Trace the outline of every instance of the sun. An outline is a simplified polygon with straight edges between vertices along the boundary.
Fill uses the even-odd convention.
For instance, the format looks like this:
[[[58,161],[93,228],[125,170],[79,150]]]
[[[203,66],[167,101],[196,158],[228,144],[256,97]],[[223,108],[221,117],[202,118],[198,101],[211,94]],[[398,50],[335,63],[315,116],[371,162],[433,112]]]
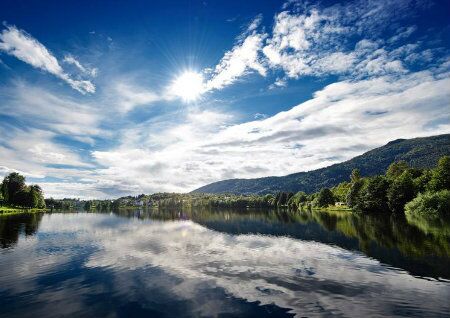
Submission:
[[[205,92],[205,86],[202,74],[194,71],[186,71],[179,76],[175,79],[171,86],[171,91],[174,95],[183,99],[184,101],[189,102],[193,101],[199,98],[201,94]]]

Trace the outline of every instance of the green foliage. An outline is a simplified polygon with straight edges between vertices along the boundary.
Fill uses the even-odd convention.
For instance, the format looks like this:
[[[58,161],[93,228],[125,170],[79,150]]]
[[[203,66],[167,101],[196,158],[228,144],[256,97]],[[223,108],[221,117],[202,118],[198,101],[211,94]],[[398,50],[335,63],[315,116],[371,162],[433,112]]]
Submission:
[[[288,202],[288,206],[292,209],[296,210],[297,209],[301,206],[308,201],[308,195],[304,192],[300,191],[293,195]]]
[[[26,188],[25,181],[25,177],[15,172],[14,172],[6,176],[3,181],[4,189],[4,193],[8,203],[15,205],[23,205],[25,198],[24,194],[21,192]]]
[[[395,213],[403,213],[405,204],[413,200],[416,195],[415,185],[413,179],[412,173],[408,170],[404,170],[402,174],[395,179],[390,186],[387,193],[388,204],[391,211]]]
[[[86,211],[90,211],[92,207],[92,202],[90,201],[86,201],[84,206],[84,210]]]
[[[428,186],[429,190],[433,191],[437,191],[446,189],[450,190],[450,156],[443,156],[439,161],[437,167],[433,170],[431,179]]]
[[[351,173],[350,178],[351,182],[354,183],[360,180],[361,178],[361,174],[359,169],[353,169]]]
[[[5,177],[0,186],[0,191],[2,195],[3,201],[4,203],[8,203],[9,201],[9,197],[8,184],[5,180],[7,179]]]
[[[348,177],[353,169],[359,169],[361,174],[365,176],[371,176],[384,174],[391,163],[402,160],[408,163],[409,167],[420,168],[430,168],[435,166],[441,156],[450,155],[450,134],[436,136],[403,140],[397,140],[390,142],[386,145],[367,152],[348,161],[311,171],[296,173],[281,177],[269,177],[250,179],[233,179],[216,182],[202,187],[194,191],[196,193],[222,193],[247,194],[259,194],[276,193],[280,191],[291,191],[295,193],[299,191],[303,191],[309,194],[318,191],[322,188],[335,186],[344,181],[348,181]]]
[[[443,157],[436,168],[431,170],[427,169],[409,168],[406,162],[398,161],[388,166],[388,170],[381,175],[368,177],[363,177],[358,169],[352,169],[349,173],[351,182],[344,181],[332,188],[323,187],[319,192],[308,194],[302,191],[295,193],[282,191],[278,191],[274,194],[256,195],[216,194],[196,193],[185,194],[171,193],[157,193],[149,195],[129,196],[120,198],[113,201],[107,200],[78,201],[71,199],[55,200],[49,199],[46,205],[54,207],[58,206],[83,208],[88,211],[94,210],[101,211],[132,207],[145,207],[182,209],[198,207],[207,208],[223,208],[242,209],[287,207],[294,210],[305,208],[309,209],[314,206],[323,207],[334,205],[336,201],[341,202],[345,201],[352,210],[364,213],[403,213],[405,205],[412,200],[418,193],[422,193],[431,188],[445,187],[447,183],[449,165],[450,161],[449,157]],[[25,194],[21,193],[23,202],[27,200]],[[36,204],[36,200],[31,196],[32,204]]]
[[[443,190],[433,193],[429,192],[419,195],[405,206],[405,213],[407,217],[414,218],[422,218],[430,220],[433,220],[441,218],[446,219],[450,219],[450,190]]]
[[[395,162],[391,164],[388,168],[386,172],[386,177],[390,179],[395,179],[400,176],[403,172],[409,169],[409,166],[407,162],[403,160],[397,162]]]
[[[1,186],[1,191],[3,199],[2,202],[9,205],[28,208],[45,208],[45,204],[42,191],[40,187],[37,185],[26,186],[25,181],[25,177],[15,172],[13,172],[6,176],[3,180]]]
[[[330,205],[334,205],[335,201],[333,194],[329,188],[324,188],[323,190],[322,188],[315,199],[315,205],[319,207],[327,207]]]
[[[272,194],[268,194],[264,196],[264,201],[268,203],[269,206],[275,206],[276,204],[276,200],[275,196],[272,195]]]
[[[281,207],[287,206],[289,201],[293,195],[293,193],[291,192],[278,192],[275,198],[277,207],[278,206]]]
[[[383,176],[376,176],[374,177],[370,177],[361,192],[361,197],[359,207],[362,211],[376,213],[384,213],[389,211],[387,203],[387,192],[389,187],[389,183],[387,179]]]
[[[349,191],[350,193],[351,186],[352,184],[348,182],[343,182],[338,185],[332,188],[331,190],[336,201],[341,202],[346,202]]]
[[[362,190],[365,184],[365,179],[361,179],[351,183],[350,189],[347,195],[346,201],[348,206],[355,209],[359,209],[361,207],[361,203],[362,199],[361,196]]]
[[[421,175],[414,179],[414,187],[418,193],[422,193],[426,191],[428,187],[430,181],[432,177],[432,171],[427,169],[425,170],[423,170]]]

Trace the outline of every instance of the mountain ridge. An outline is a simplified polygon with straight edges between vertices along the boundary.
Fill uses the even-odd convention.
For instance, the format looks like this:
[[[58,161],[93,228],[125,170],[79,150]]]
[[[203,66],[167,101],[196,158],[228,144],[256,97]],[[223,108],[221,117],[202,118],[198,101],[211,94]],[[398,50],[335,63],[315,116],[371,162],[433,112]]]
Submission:
[[[389,165],[393,162],[403,160],[409,163],[412,167],[419,168],[431,168],[436,164],[440,157],[446,155],[450,155],[450,134],[442,134],[433,136],[408,139],[396,139],[389,142],[383,146],[375,148],[344,162],[338,163],[322,168],[314,170],[294,173],[284,176],[270,176],[258,178],[242,179],[228,179],[208,184],[192,191],[191,193],[222,193],[245,194],[259,194],[274,193],[280,191],[290,191],[294,192],[303,191],[309,193],[315,192],[325,187],[332,187],[343,181],[347,181],[351,172],[354,168],[360,169],[363,176],[368,176],[378,174],[383,174]]]

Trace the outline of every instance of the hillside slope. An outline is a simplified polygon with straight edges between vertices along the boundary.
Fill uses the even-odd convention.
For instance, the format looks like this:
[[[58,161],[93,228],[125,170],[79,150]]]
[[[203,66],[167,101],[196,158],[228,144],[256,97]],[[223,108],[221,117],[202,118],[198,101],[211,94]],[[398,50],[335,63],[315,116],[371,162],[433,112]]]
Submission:
[[[279,191],[293,191],[291,192],[303,191],[310,193],[317,191],[325,187],[331,187],[349,179],[349,176],[353,168],[359,168],[363,176],[368,176],[378,174],[383,174],[392,161],[405,160],[413,167],[423,168],[435,166],[440,157],[444,155],[450,155],[450,134],[441,135],[421,138],[407,139],[400,139],[392,141],[385,145],[367,152],[350,160],[312,171],[296,173],[280,177],[269,177],[249,179],[233,179],[225,180],[209,184],[192,191],[195,193],[225,193],[246,194],[255,193],[259,194],[272,193]]]

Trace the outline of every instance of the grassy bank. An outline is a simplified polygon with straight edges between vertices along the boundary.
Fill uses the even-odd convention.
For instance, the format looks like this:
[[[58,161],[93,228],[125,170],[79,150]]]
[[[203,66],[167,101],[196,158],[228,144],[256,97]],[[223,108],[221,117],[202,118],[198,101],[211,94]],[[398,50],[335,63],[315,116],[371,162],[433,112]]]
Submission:
[[[44,212],[48,211],[48,209],[44,209],[32,208],[33,209],[27,208],[22,208],[6,206],[0,206],[0,216],[3,215],[7,215],[23,213],[29,213]]]

